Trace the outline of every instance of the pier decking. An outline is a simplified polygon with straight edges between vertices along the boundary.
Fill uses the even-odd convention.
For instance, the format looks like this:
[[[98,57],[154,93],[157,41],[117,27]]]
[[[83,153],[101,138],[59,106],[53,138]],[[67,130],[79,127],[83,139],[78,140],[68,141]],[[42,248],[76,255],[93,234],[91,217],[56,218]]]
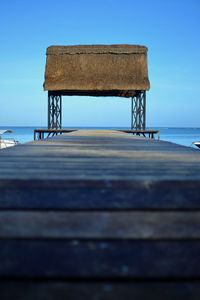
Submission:
[[[41,128],[43,129],[35,129],[34,132],[34,140],[38,140],[51,137],[54,136],[56,136],[60,134],[74,132],[72,131],[77,131],[77,129],[47,129]],[[160,131],[158,130],[119,130],[119,131],[132,134],[134,135],[146,137],[153,138],[157,137],[159,140],[160,136]]]
[[[29,143],[0,151],[0,289],[1,299],[93,299],[176,299],[199,299],[200,291],[200,154],[198,150],[162,141],[140,137],[117,131],[95,131],[81,130]]]

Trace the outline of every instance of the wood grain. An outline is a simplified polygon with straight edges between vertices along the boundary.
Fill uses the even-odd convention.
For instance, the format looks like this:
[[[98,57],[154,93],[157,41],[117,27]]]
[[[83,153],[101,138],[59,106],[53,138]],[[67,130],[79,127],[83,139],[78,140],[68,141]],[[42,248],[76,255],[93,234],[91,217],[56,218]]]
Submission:
[[[110,281],[80,281],[76,282],[64,280],[59,282],[52,280],[50,282],[42,280],[38,281],[25,280],[21,282],[12,280],[12,281],[5,280],[4,283],[0,282],[1,297],[5,300],[11,300],[16,299],[25,300],[29,299],[30,300],[40,299],[45,300],[64,300],[68,299],[72,300],[77,299],[87,300],[91,299],[96,300],[118,300],[126,298],[128,300],[138,299],[147,300],[178,300],[176,299],[186,300],[190,299],[195,300],[199,300],[200,294],[200,281],[174,281],[170,282],[162,281],[149,282],[145,281],[138,282],[133,280],[128,282]]]
[[[167,142],[133,136],[127,133],[112,131],[100,131],[76,131],[44,140],[29,143],[0,151],[0,295],[1,299],[76,299],[148,299],[199,299],[200,295],[200,165],[200,151],[194,149]]]
[[[159,279],[200,279],[200,262],[199,258],[200,248],[200,241],[144,241],[140,240],[136,241],[123,240],[113,241],[105,240],[103,241],[89,240],[82,241],[77,239],[67,240],[45,240],[41,239],[27,240],[0,240],[0,278],[17,278],[21,279],[26,278],[38,278],[55,279],[59,280],[64,279],[112,279]]]
[[[186,239],[191,240],[196,239],[200,240],[200,212],[50,212],[23,212],[15,211],[5,212],[0,212],[0,238],[25,238],[30,239],[37,238],[48,239],[46,238],[63,239],[71,239],[75,238],[82,239],[141,239],[162,239],[181,240]]]

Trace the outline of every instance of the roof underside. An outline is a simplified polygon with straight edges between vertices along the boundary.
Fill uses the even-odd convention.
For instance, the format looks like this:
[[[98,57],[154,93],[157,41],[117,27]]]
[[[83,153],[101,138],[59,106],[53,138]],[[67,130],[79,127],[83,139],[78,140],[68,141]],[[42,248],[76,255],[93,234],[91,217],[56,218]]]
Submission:
[[[148,90],[150,87],[148,76],[147,61],[147,48],[143,46],[125,45],[90,45],[86,46],[52,46],[47,49],[47,57],[45,75],[44,89],[50,91],[65,95],[77,95],[100,96],[110,96],[129,97],[133,96],[139,91],[144,90]]]

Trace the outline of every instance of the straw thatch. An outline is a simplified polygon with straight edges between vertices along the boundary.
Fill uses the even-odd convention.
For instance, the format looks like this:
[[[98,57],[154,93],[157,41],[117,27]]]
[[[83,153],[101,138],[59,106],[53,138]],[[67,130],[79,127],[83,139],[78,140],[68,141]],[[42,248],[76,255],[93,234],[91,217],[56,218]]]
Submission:
[[[52,46],[47,49],[47,60],[46,65],[44,89],[50,91],[59,91],[63,94],[70,95],[119,96],[129,97],[135,95],[135,92],[141,90],[148,90],[150,86],[148,78],[147,59],[147,48],[143,46],[125,45],[90,45],[86,46]]]

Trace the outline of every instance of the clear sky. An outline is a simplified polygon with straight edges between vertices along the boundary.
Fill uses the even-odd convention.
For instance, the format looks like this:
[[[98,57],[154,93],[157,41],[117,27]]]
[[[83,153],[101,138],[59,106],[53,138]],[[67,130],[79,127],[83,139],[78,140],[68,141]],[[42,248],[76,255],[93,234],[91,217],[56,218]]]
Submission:
[[[147,95],[147,126],[152,127],[164,126],[183,127],[200,127],[200,0],[87,0],[1,0],[0,7],[0,72],[0,126],[16,125],[33,126],[47,126],[47,93],[43,91],[44,72],[46,56],[46,48],[50,45],[105,44],[140,44],[148,47],[149,76],[151,84],[151,88]],[[63,125],[68,126],[130,126],[130,100],[119,98],[69,97],[63,97]]]

